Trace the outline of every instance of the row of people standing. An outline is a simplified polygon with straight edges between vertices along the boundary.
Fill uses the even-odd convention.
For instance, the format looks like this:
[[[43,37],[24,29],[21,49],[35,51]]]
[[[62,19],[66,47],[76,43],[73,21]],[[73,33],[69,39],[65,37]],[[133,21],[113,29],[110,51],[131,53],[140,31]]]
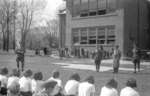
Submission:
[[[113,57],[113,67],[114,73],[118,73],[119,65],[120,65],[121,51],[119,50],[119,46],[115,46],[114,50],[113,51],[113,55],[112,53]],[[96,71],[99,72],[100,68],[101,62],[104,58],[104,50],[102,46],[99,48],[98,48],[96,53],[95,60]]]
[[[119,48],[118,44],[117,47],[116,45],[112,53],[113,63],[113,71],[114,73],[118,73],[119,68],[120,66],[121,52],[119,49]],[[138,72],[137,71],[137,68],[139,72],[140,70],[140,62],[141,56],[140,49],[136,47],[138,46],[134,45],[133,47],[132,54],[133,52],[132,60],[134,67],[134,73]],[[99,72],[100,68],[101,62],[104,58],[104,54],[105,54],[102,46],[99,48],[98,48],[96,53],[95,60],[96,71]]]

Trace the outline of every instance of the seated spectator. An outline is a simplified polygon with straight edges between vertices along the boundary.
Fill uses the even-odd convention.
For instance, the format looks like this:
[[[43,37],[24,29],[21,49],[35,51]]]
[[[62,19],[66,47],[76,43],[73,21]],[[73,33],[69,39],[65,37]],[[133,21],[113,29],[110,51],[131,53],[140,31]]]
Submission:
[[[47,80],[49,81],[45,81],[41,86],[43,90],[39,91],[37,94],[33,94],[33,96],[54,96],[52,94],[55,87],[57,83],[56,81],[52,80]]]
[[[52,94],[54,95],[52,96],[61,96],[59,95],[63,94],[62,87],[62,80],[58,77],[60,77],[60,73],[58,71],[54,71],[52,77],[49,78],[48,81],[50,80],[51,81],[52,80],[57,82],[57,83]]]
[[[110,79],[104,87],[102,87],[101,91],[100,96],[118,96],[117,85],[117,81],[113,80],[115,79]]]
[[[4,67],[0,69],[0,77],[1,87],[0,94],[2,95],[6,95],[7,93],[7,85],[8,77],[7,79],[8,69],[5,67]]]
[[[32,81],[32,93],[35,94],[42,90],[41,85],[45,82],[41,79],[43,79],[43,75],[42,72],[38,72],[34,74],[34,79]]]
[[[78,94],[78,89],[80,78],[79,74],[78,73],[74,73],[67,82],[64,89],[65,89],[65,94],[68,96],[77,96],[78,95],[77,92]]]
[[[8,91],[6,92],[8,92],[8,96],[17,96],[19,93],[19,78],[20,74],[17,69],[13,69],[12,72],[11,76],[8,78],[8,82],[7,87]]]
[[[23,96],[32,96],[32,79],[31,81],[32,71],[30,69],[26,70],[23,74],[23,78],[22,76],[19,81],[20,87],[20,94]]]
[[[79,84],[78,92],[78,96],[95,96],[95,88],[94,81],[95,83],[94,78],[93,76],[90,76],[86,78],[85,81]]]
[[[7,96],[19,96],[20,88],[20,87],[19,83],[15,82],[13,84],[12,83],[10,87],[9,85]]]
[[[20,74],[17,69],[13,69],[12,72],[11,76],[8,78],[8,82],[7,87],[8,89],[10,85],[11,86],[14,82],[19,83],[19,78]]]
[[[135,89],[137,86],[136,80],[133,78],[131,78],[127,80],[126,87],[121,90],[120,95],[121,96],[141,96],[139,94]]]

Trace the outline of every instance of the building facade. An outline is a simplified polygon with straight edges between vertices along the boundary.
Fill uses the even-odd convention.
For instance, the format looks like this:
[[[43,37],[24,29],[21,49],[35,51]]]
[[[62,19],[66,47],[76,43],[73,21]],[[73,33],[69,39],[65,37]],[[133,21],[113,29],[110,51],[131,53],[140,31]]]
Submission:
[[[73,50],[77,48],[80,49],[85,49],[89,51],[94,51],[97,47],[102,46],[104,47],[105,51],[110,52],[112,51],[112,49],[115,45],[119,45],[121,51],[123,56],[131,56],[132,51],[133,43],[137,44],[139,48],[143,49],[148,48],[149,38],[149,13],[148,4],[147,0],[66,0],[66,6],[65,27],[65,33],[63,37],[65,36],[64,46]]]

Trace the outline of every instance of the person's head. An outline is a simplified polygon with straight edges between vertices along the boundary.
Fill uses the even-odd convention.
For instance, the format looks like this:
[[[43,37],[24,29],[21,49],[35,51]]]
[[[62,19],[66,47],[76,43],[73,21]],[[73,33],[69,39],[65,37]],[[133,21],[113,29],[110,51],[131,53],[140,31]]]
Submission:
[[[49,81],[45,81],[41,86],[44,90],[45,89],[46,92],[49,96],[55,87],[57,83],[58,82],[51,80],[47,80]]]
[[[100,50],[103,50],[103,46],[100,46]]]
[[[137,86],[136,79],[132,78],[129,78],[126,83],[126,86],[133,88],[136,88]]]
[[[0,74],[3,75],[7,75],[8,73],[8,68],[6,67],[4,67],[0,69]]]
[[[42,72],[38,72],[34,74],[34,79],[37,80],[42,80],[43,79],[43,75]]]
[[[16,69],[13,69],[12,72],[13,73],[10,75],[15,76],[19,77],[20,76],[20,72]]]
[[[117,81],[115,79],[111,79],[107,81],[109,82],[106,83],[106,87],[111,88],[115,88],[116,89],[118,85]]]
[[[89,83],[94,84],[95,82],[95,80],[93,76],[89,76],[84,80],[87,81]]]
[[[52,78],[59,78],[60,74],[59,71],[54,71],[52,76],[54,77]]]
[[[116,44],[115,49],[118,49],[119,47],[119,45],[117,45]]]
[[[30,69],[28,69],[24,71],[23,75],[26,77],[31,77],[33,73],[32,72]]]
[[[75,73],[71,75],[70,79],[73,80],[80,81],[80,77],[78,73]]]

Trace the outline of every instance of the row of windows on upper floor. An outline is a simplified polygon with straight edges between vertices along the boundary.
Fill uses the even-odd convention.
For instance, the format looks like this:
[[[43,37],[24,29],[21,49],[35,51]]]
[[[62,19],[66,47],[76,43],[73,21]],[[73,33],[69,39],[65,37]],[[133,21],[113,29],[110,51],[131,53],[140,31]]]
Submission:
[[[72,15],[73,17],[81,15],[79,16],[83,17],[88,16],[103,15],[111,11],[115,11],[117,8],[117,0],[73,0],[72,3],[72,7],[71,5],[72,9]]]

